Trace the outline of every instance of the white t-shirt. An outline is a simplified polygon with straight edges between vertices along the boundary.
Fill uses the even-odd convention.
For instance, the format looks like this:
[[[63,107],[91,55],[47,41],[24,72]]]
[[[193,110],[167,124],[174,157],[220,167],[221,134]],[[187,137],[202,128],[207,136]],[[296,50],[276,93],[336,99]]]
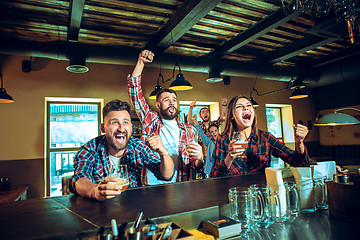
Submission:
[[[118,158],[113,156],[109,154],[109,158],[111,165],[112,166],[116,169],[120,164],[121,159],[120,157]]]
[[[180,139],[180,129],[178,125],[176,120],[166,120],[162,119],[162,120],[164,124],[160,129],[159,136],[165,148],[174,162],[175,169],[177,170],[178,166],[179,147]],[[151,185],[162,184],[167,183],[176,182],[176,180],[177,172],[175,172],[173,177],[171,181],[166,181],[158,180],[148,169],[148,184]]]

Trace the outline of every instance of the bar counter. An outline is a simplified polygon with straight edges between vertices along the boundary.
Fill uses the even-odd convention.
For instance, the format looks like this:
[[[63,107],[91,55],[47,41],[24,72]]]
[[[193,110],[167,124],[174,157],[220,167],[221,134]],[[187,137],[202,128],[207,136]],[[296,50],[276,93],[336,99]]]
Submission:
[[[173,221],[187,230],[197,227],[201,221],[216,214],[225,214],[228,210],[228,189],[235,186],[248,186],[254,183],[265,183],[264,172],[246,175],[193,181],[132,189],[128,189],[118,196],[102,202],[75,195],[47,198],[0,204],[0,239],[96,239],[96,235],[100,227],[109,227],[111,219],[115,218],[118,224],[133,222],[140,211],[144,211],[144,219],[151,218],[158,223],[169,221]],[[253,229],[252,234],[252,239],[352,239],[359,235],[357,224],[343,222],[330,218],[326,211],[313,216],[302,216],[288,222],[273,224],[267,229]]]

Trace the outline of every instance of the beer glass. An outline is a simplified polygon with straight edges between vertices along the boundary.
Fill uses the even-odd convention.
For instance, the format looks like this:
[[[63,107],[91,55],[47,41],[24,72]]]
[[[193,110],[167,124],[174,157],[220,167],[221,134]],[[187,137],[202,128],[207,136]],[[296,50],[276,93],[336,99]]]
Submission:
[[[237,146],[241,148],[242,149],[246,149],[248,146],[248,141],[244,131],[236,131],[238,132],[233,132],[230,137],[230,141],[232,142],[233,146]],[[243,155],[239,157],[241,158],[244,158],[245,156],[245,154],[241,154]]]
[[[115,177],[119,178],[118,179],[116,183],[116,184],[121,186],[121,192],[127,189],[129,185],[129,178],[128,174],[127,165],[119,165],[115,167],[113,165],[111,168],[110,176]]]

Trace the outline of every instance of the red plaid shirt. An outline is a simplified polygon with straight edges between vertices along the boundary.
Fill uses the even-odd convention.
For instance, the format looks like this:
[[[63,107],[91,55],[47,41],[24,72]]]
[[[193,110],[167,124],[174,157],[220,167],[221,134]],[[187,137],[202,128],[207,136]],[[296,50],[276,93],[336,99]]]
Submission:
[[[224,161],[228,152],[229,142],[230,142],[228,133],[223,134],[216,140],[215,166],[211,176],[216,177],[245,174],[255,172],[264,171],[266,167],[270,167],[271,156],[278,158],[280,158],[292,166],[305,166],[309,165],[309,157],[306,150],[304,154],[300,154],[289,148],[283,143],[278,140],[271,134],[267,132],[259,130],[260,132],[260,140],[258,144],[257,137],[254,130],[250,135],[248,147],[244,152],[245,158],[235,158],[229,170],[226,166]]]
[[[145,141],[149,137],[153,135],[159,135],[160,129],[163,125],[163,123],[159,113],[151,110],[143,94],[141,86],[141,76],[132,78],[128,75],[127,82],[128,82],[127,87],[129,97],[141,122],[143,127],[142,134],[140,139]],[[189,173],[190,167],[195,168],[195,157],[190,157],[187,151],[187,144],[194,139],[194,127],[188,124],[182,123],[176,117],[176,120],[180,129],[179,159],[178,163],[179,162],[185,163],[179,167],[177,178],[177,181],[183,181],[188,180]]]

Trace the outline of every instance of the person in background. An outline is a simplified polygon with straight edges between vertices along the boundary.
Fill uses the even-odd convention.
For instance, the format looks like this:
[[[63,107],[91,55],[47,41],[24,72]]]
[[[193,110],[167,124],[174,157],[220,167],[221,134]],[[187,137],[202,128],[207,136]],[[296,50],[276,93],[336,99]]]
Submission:
[[[271,156],[281,159],[293,166],[305,166],[309,165],[309,158],[304,144],[304,140],[308,133],[308,130],[306,126],[298,124],[295,127],[295,151],[290,149],[283,143],[278,140],[270,133],[257,129],[255,109],[248,98],[244,96],[235,96],[230,102],[228,109],[224,131],[218,139],[216,143],[215,165],[211,176],[215,177],[244,174],[261,171],[270,166]],[[229,138],[234,131],[240,131],[244,132],[247,138],[248,146],[245,150],[238,145],[234,145],[235,141],[230,141]]]
[[[210,120],[210,111],[208,107],[204,107],[200,109],[199,114],[199,115],[202,120],[203,121],[199,122],[200,126],[205,134],[209,137],[210,137],[209,130],[209,126],[211,125],[215,125],[219,128],[225,121],[225,120],[227,113],[227,102],[228,102],[227,98],[223,97],[221,97],[221,102],[220,100],[221,108],[221,114],[217,120],[213,121]],[[192,110],[196,105],[196,101],[192,103],[193,105],[192,107],[190,106],[188,115],[192,116]],[[191,113],[190,111],[191,109]]]
[[[159,92],[156,97],[156,107],[160,113],[150,110],[149,105],[144,96],[141,86],[142,72],[146,63],[152,63],[154,55],[151,51],[145,50],[139,54],[137,63],[132,74],[128,76],[127,81],[128,83],[127,88],[130,99],[143,126],[141,139],[145,141],[151,137],[155,141],[163,144],[166,150],[171,157],[174,163],[176,175],[170,182],[179,181],[185,181],[189,180],[190,172],[190,168],[200,168],[203,164],[203,155],[201,146],[194,141],[194,130],[191,125],[180,122],[178,118],[178,112],[177,96],[176,92],[170,89],[164,89]],[[143,181],[150,185],[166,183],[168,182],[157,181],[148,171],[148,178]]]
[[[149,139],[148,146],[142,141],[136,138],[132,137],[132,126],[130,114],[130,106],[127,102],[123,102],[119,100],[114,100],[107,103],[103,109],[103,122],[101,125],[101,130],[104,134],[97,137],[84,144],[77,153],[74,160],[74,174],[70,179],[69,185],[71,192],[76,193],[82,196],[99,200],[103,200],[111,198],[121,193],[119,185],[115,184],[117,180],[116,177],[109,176],[112,168],[116,168],[117,165],[127,165],[129,177],[129,188],[141,187],[141,173],[144,167],[152,171],[159,179],[168,180],[172,179],[174,165],[171,158],[167,153],[163,145],[157,142],[153,139]],[[157,154],[152,150],[156,150]]]
[[[192,116],[188,115],[187,118],[188,122],[195,127],[199,134],[200,138],[201,138],[204,145],[207,146],[207,151],[206,158],[203,170],[203,177],[206,178],[210,177],[210,175],[213,169],[215,161],[215,146],[216,148],[215,142],[219,135],[219,131],[218,126],[214,124],[210,124],[208,128],[209,134],[210,134],[210,138],[207,137],[200,126],[199,121],[198,123],[196,114],[192,115]],[[190,107],[195,105],[194,104],[190,104]]]

